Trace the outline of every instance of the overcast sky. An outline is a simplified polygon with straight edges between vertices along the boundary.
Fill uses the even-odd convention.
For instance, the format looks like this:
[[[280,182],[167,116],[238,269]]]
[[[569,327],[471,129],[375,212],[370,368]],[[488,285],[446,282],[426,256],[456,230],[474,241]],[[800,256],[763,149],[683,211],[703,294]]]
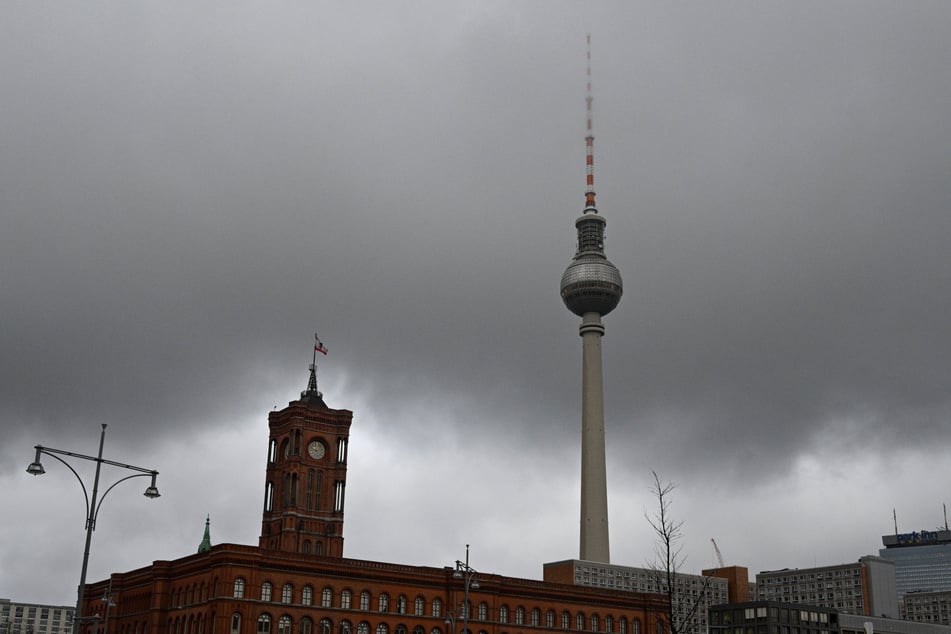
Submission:
[[[69,470],[47,457],[42,478],[26,474],[35,444],[95,455],[101,424],[108,424],[105,458],[159,470],[160,499],[142,498],[146,478],[121,484],[104,499],[92,545],[89,580],[196,552],[209,513],[213,543],[258,544],[269,414],[305,389],[315,330],[331,351],[319,364],[319,385],[329,406],[353,410],[345,528],[346,557],[441,567],[463,557],[468,542],[474,568],[510,576],[541,578],[543,562],[578,557],[581,344],[577,318],[560,303],[559,278],[572,257],[584,190],[585,34],[592,33],[597,201],[607,223],[606,252],[624,277],[625,292],[603,339],[612,563],[640,566],[651,560],[651,470],[677,485],[672,511],[683,521],[689,572],[714,565],[713,537],[727,562],[759,570],[843,563],[877,551],[896,511],[901,532],[938,527],[951,476],[951,37],[951,6],[946,2],[443,2],[0,2],[0,598],[74,604],[85,534],[82,490]],[[91,462],[73,464],[91,483]],[[128,474],[105,469],[104,485]]]

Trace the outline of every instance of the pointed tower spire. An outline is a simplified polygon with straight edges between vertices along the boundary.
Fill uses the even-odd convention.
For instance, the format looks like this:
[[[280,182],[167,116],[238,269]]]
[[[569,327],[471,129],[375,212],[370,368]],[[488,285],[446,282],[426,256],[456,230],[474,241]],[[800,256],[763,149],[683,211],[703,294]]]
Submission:
[[[581,216],[576,220],[577,246],[575,256],[561,278],[561,296],[567,308],[582,319],[579,331],[583,343],[582,366],[582,405],[580,559],[609,564],[609,552],[601,339],[605,332],[601,319],[616,307],[621,297],[623,289],[619,271],[606,257],[604,251],[604,229],[607,221],[598,213],[595,203],[593,164],[593,142],[590,35],[587,35],[587,84],[586,177],[585,206]]]
[[[208,552],[212,547],[210,535],[210,513],[206,518],[204,533],[202,541],[199,546],[197,552],[200,553]]]
[[[326,407],[322,398],[322,394],[317,387],[317,353],[327,354],[328,351],[315,332],[314,339],[315,339],[312,363],[309,365],[309,379],[307,389],[301,393],[301,400],[311,404]]]

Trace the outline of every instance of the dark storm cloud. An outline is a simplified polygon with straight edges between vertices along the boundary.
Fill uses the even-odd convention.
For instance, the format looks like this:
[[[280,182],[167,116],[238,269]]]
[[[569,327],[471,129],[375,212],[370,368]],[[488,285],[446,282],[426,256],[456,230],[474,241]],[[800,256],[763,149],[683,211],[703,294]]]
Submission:
[[[425,15],[383,4],[370,13],[341,6],[213,9],[120,6],[71,13],[34,4],[2,8],[4,116],[0,122],[0,277],[3,293],[0,417],[5,431],[0,479],[47,501],[56,488],[21,473],[36,442],[91,453],[100,422],[110,424],[109,451],[126,461],[156,465],[166,481],[163,498],[140,513],[161,525],[162,544],[152,544],[112,516],[96,543],[126,544],[100,556],[96,575],[190,552],[210,511],[218,539],[255,543],[265,415],[304,388],[311,333],[318,330],[332,352],[319,367],[329,405],[354,409],[356,434],[348,504],[348,555],[439,565],[478,528],[486,565],[506,574],[538,574],[539,562],[569,557],[574,550],[575,483],[580,364],[577,324],[556,295],[560,275],[570,260],[583,188],[584,32],[594,33],[596,191],[607,222],[607,254],[624,275],[625,296],[606,322],[604,349],[614,537],[626,564],[643,564],[641,520],[650,467],[680,482],[691,522],[717,526],[707,498],[786,495],[806,505],[815,462],[835,445],[875,473],[933,460],[949,438],[948,412],[951,201],[947,9],[937,4],[898,9],[884,4],[710,5],[429,5]],[[871,537],[839,558],[871,553],[897,494],[884,479],[862,484],[845,478],[835,488],[845,498],[869,490]],[[552,526],[535,552],[513,557],[511,541],[485,507],[525,527]],[[374,534],[380,512],[399,526],[406,507],[429,517],[426,539]],[[52,523],[66,521],[20,492],[8,502]],[[72,546],[61,546],[47,564],[73,584]],[[736,545],[736,563],[806,564],[780,559]],[[929,517],[939,491],[924,486],[908,516]],[[22,552],[0,554],[0,570],[22,570],[31,564]],[[4,524],[4,544],[25,539],[17,523]],[[0,597],[18,588],[4,571]]]

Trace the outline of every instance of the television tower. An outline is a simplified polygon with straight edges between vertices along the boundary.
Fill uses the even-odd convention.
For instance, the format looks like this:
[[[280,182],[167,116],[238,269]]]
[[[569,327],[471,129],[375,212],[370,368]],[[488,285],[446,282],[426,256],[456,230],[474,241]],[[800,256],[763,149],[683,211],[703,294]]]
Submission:
[[[601,317],[609,313],[617,306],[623,291],[619,270],[606,258],[604,251],[604,236],[605,220],[598,213],[595,202],[593,167],[593,145],[590,34],[587,39],[587,80],[586,187],[583,214],[576,220],[577,238],[576,254],[561,278],[561,296],[568,309],[582,319],[579,331],[583,343],[582,376],[582,446],[580,534],[580,559],[605,563],[610,562],[608,524],[601,339],[605,332]]]

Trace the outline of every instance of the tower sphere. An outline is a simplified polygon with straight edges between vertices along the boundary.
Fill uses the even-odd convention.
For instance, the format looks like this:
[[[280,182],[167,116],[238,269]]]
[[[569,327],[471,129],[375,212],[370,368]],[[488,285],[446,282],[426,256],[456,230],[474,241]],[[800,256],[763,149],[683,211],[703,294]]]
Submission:
[[[603,241],[605,220],[591,209],[592,213],[586,213],[577,220],[578,240],[577,251],[572,262],[565,271],[561,280],[561,296],[567,308],[580,317],[591,311],[603,316],[611,312],[618,304],[623,291],[622,281],[619,271],[604,255]]]
[[[567,308],[576,315],[582,316],[586,313],[594,312],[604,316],[611,312],[618,304],[623,291],[621,277],[617,268],[603,256],[587,255],[575,259],[566,269],[561,279],[561,296]]]

